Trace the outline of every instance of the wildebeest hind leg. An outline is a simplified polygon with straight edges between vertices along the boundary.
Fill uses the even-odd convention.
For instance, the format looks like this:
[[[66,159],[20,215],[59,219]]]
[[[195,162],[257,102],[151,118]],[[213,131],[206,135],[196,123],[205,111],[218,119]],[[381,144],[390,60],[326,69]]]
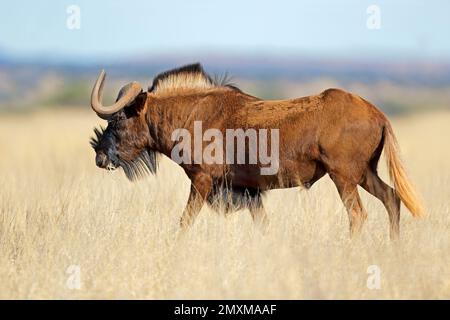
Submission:
[[[350,234],[352,237],[359,234],[365,221],[367,218],[367,213],[363,207],[359,194],[358,195],[357,185],[349,180],[343,177],[334,175],[330,175],[332,179],[336,186],[340,196],[348,213],[350,225]]]
[[[380,200],[383,204],[388,212],[390,224],[390,235],[391,239],[396,239],[399,235],[400,213],[400,199],[393,188],[392,188],[381,180],[377,173],[373,172],[371,168],[368,168],[363,180],[360,185],[367,191]]]

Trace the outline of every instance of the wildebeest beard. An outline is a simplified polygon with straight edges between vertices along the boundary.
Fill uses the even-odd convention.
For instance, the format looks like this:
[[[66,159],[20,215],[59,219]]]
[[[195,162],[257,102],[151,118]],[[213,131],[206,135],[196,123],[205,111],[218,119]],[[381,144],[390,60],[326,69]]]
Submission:
[[[123,170],[127,178],[131,181],[135,181],[148,175],[149,173],[154,174],[156,173],[158,164],[158,153],[150,149],[145,149],[134,159],[130,161],[118,157],[118,164]],[[90,141],[90,145],[97,151],[106,129],[100,126],[100,128],[94,128],[95,137],[91,137]]]

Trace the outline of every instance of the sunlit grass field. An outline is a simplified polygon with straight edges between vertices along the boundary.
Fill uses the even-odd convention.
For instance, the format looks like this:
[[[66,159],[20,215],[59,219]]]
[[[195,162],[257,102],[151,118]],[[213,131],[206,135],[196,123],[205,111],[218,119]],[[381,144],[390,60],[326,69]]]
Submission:
[[[264,200],[271,221],[268,232],[264,235],[253,225],[248,211],[240,211],[226,216],[204,207],[192,229],[182,237],[177,237],[180,216],[189,192],[188,180],[181,169],[166,158],[161,161],[158,174],[136,183],[128,182],[121,171],[110,173],[96,168],[89,140],[93,127],[102,122],[89,109],[61,111],[48,110],[27,114],[0,114],[0,298],[51,299],[105,298],[110,299],[344,299],[363,299],[450,298],[450,113],[426,113],[392,120],[410,176],[423,196],[428,212],[428,218],[416,220],[402,207],[401,239],[394,243],[389,240],[387,214],[380,203],[362,190],[363,200],[369,216],[361,237],[353,240],[349,239],[347,215],[332,183],[326,176],[309,190],[293,189],[269,192]],[[367,288],[368,268],[375,264],[381,272],[379,289]],[[80,288],[71,286],[74,267],[79,271]],[[386,178],[384,161],[380,161],[382,175]]]

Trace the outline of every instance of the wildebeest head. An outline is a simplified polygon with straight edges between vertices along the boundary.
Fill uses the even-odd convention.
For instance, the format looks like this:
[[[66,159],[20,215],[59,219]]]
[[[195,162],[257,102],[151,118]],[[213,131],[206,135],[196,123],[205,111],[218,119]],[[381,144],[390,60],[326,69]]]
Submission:
[[[91,103],[92,109],[96,112],[99,117],[108,121],[106,129],[99,127],[94,129],[95,136],[91,138],[91,145],[94,149],[96,153],[96,163],[98,167],[110,170],[122,167],[126,175],[130,180],[134,180],[150,172],[153,173],[156,171],[156,153],[150,149],[150,141],[149,130],[145,115],[147,93],[143,92],[141,86],[138,82],[132,82],[123,87],[120,91],[115,103],[110,106],[103,106],[101,101],[105,75],[103,70],[95,83],[91,96]]]

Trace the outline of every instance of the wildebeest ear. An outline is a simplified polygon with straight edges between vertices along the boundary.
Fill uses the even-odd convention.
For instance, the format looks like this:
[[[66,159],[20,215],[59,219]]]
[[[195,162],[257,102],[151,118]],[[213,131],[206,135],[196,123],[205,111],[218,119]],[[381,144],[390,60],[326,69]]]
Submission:
[[[143,109],[145,105],[147,97],[147,94],[141,90],[141,91],[132,103],[128,106],[124,108],[124,111],[127,117],[127,118],[139,115],[140,113]]]

